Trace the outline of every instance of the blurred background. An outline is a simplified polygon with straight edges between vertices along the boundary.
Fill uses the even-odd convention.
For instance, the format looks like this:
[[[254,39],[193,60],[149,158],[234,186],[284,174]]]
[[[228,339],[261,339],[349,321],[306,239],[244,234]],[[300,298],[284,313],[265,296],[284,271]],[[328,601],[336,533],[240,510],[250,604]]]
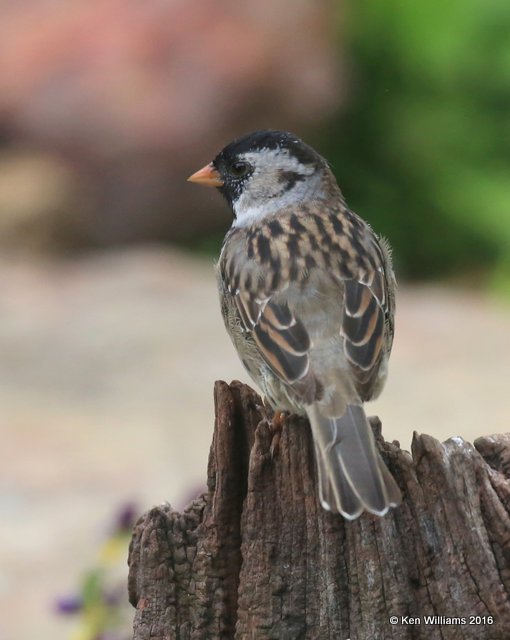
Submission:
[[[297,133],[329,159],[350,206],[390,239],[400,285],[395,344],[386,391],[367,411],[381,415],[384,435],[409,449],[413,429],[443,439],[460,434],[467,439],[508,430],[508,391],[510,347],[510,6],[506,0],[396,1],[341,2],[201,0],[98,1],[0,0],[0,611],[0,640],[129,638],[129,631],[102,605],[104,568],[116,556],[121,586],[126,577],[126,547],[112,556],[112,520],[167,500],[180,509],[203,489],[213,424],[213,383],[217,379],[248,381],[225,334],[216,297],[213,262],[231,218],[219,194],[188,185],[185,178],[210,160],[231,139],[256,128],[282,128]],[[131,611],[120,612],[129,630]]]

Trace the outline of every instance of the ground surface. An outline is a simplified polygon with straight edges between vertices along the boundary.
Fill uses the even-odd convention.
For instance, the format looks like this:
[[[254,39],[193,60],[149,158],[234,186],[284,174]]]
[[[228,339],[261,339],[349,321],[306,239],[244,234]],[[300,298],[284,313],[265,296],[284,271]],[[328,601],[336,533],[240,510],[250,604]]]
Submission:
[[[53,616],[53,598],[75,586],[79,573],[92,562],[113,512],[123,501],[137,500],[142,510],[167,499],[180,508],[204,485],[207,457],[213,423],[212,390],[215,379],[247,379],[225,334],[219,313],[211,261],[198,261],[159,248],[96,255],[70,262],[0,261],[0,427],[2,435],[0,475],[0,640],[67,639],[71,624]],[[510,310],[477,294],[432,287],[402,287],[399,293],[397,329],[389,381],[381,399],[367,408],[381,417],[385,439],[397,439],[408,448],[413,429],[444,439],[458,434],[470,440],[478,436],[509,430],[508,391],[510,352]]]

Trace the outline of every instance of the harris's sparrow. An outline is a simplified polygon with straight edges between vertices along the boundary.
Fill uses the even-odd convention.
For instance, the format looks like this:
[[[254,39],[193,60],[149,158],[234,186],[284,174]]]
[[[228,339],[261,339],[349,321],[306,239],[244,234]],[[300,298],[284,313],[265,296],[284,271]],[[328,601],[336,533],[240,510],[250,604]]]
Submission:
[[[401,502],[400,490],[379,454],[362,402],[377,397],[385,382],[393,337],[396,284],[388,244],[374,234],[369,225],[348,208],[327,161],[297,137],[287,132],[266,130],[248,134],[225,147],[210,164],[191,176],[189,181],[218,188],[232,208],[234,219],[224,241],[217,268],[222,313],[228,333],[246,369],[275,409],[308,416],[315,446],[321,506],[355,520],[364,510],[382,516]]]

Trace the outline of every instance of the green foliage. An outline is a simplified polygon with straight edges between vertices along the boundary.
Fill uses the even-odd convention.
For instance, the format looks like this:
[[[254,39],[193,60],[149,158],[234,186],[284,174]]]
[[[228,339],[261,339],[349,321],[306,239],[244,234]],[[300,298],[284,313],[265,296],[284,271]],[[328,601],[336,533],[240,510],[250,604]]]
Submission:
[[[347,106],[325,134],[327,138],[318,144],[331,162],[350,205],[371,221],[376,230],[391,239],[399,272],[412,277],[429,277],[463,272],[467,280],[482,267],[490,267],[499,273],[508,273],[508,268],[502,270],[510,244],[510,4],[505,0],[451,0],[447,3],[430,0],[368,0],[362,4],[351,0],[342,6],[339,16],[339,35],[348,55],[349,97]]]

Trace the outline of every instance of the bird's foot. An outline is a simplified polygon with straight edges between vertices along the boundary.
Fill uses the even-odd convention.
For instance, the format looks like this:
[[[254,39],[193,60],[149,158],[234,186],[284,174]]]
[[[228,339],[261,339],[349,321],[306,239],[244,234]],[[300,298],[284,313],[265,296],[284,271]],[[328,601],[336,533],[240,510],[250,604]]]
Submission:
[[[279,410],[272,411],[271,406],[266,402],[262,405],[257,405],[257,409],[263,417],[261,421],[266,424],[271,434],[271,442],[269,451],[272,461],[278,453],[282,429],[285,422],[286,412]]]
[[[270,423],[270,429],[272,433],[272,438],[270,448],[270,453],[271,459],[274,459],[278,452],[279,448],[282,430],[285,421],[286,413],[277,409],[274,413]]]

